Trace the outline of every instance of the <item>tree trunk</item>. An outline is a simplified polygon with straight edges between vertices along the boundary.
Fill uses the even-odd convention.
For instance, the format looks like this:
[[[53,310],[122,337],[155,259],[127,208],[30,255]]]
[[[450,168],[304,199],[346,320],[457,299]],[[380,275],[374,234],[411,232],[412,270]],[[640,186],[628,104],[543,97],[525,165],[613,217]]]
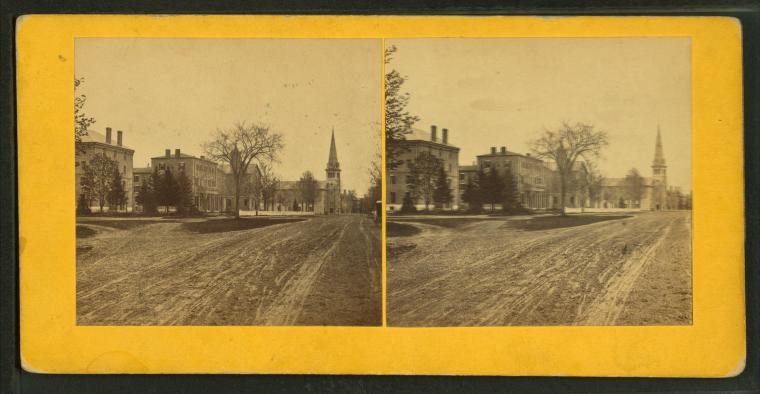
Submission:
[[[238,176],[235,176],[235,203],[234,201],[235,218],[237,219],[240,217],[239,212],[239,199],[240,189],[240,175],[236,175]]]
[[[566,215],[565,208],[566,178],[565,180],[566,175],[562,175],[561,177],[560,186],[560,203],[561,215],[564,216]]]

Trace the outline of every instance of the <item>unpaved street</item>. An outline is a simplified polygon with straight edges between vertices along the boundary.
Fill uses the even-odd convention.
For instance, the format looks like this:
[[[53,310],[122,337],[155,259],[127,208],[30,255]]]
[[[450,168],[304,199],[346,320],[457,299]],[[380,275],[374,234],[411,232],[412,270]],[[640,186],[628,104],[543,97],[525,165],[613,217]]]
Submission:
[[[533,220],[540,222],[541,218],[509,219],[498,218],[468,219],[409,219],[401,221],[404,234],[388,238],[388,326],[484,326],[507,325],[673,325],[692,324],[690,211],[636,213],[629,217],[612,217],[589,224],[551,228],[531,226]]]
[[[94,235],[77,241],[77,322],[81,325],[381,325],[381,246],[379,226],[364,216],[347,215],[315,218],[245,230],[208,233],[193,231],[206,225],[205,220],[147,221],[142,225],[124,229],[98,225],[97,221],[77,223],[98,232]]]

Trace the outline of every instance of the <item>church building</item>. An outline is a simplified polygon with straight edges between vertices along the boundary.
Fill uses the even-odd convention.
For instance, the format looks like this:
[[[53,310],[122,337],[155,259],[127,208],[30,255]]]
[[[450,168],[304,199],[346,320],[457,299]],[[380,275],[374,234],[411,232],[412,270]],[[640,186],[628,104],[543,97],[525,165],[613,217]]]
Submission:
[[[336,214],[343,213],[344,208],[341,200],[342,196],[341,189],[341,181],[340,177],[341,171],[336,148],[334,131],[333,129],[331,140],[328,160],[325,170],[326,180],[316,180],[316,191],[313,206],[313,212],[316,214]],[[299,180],[294,181],[280,181],[274,197],[274,203],[273,210],[278,211],[306,211],[307,209],[305,202],[299,187]]]
[[[607,178],[603,179],[599,204],[599,208],[637,208],[643,210],[654,210],[675,209],[679,208],[669,206],[668,199],[667,167],[665,159],[660,129],[658,125],[654,158],[651,166],[652,172],[652,177],[639,177]]]

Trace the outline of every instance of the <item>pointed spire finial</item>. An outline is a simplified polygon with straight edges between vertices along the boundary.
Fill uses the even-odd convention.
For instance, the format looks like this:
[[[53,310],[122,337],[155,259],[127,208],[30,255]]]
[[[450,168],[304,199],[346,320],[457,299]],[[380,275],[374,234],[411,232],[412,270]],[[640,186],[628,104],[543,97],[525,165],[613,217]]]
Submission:
[[[335,169],[339,169],[339,164],[337,156],[337,151],[335,142],[334,127],[332,129],[330,149],[328,161],[328,168]]]
[[[656,145],[655,150],[655,154],[653,164],[653,166],[665,166],[665,161],[662,143],[661,137],[661,133],[659,124],[658,123],[657,130]]]

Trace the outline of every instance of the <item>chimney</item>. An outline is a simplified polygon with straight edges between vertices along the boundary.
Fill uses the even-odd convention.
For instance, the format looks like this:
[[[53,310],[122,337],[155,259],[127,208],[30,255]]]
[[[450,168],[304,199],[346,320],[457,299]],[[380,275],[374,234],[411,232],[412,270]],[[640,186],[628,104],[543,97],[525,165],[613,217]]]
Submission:
[[[180,154],[181,152],[179,148],[175,149],[175,156],[178,160],[180,158]]]
[[[506,148],[507,147],[503,146],[501,148],[501,154],[506,154]]]
[[[112,131],[111,127],[106,127],[106,142],[107,144],[111,144],[111,137]]]
[[[205,157],[206,156],[202,155],[201,154],[200,159],[204,160],[202,159],[205,159]]]
[[[431,125],[431,140],[432,142],[436,142],[437,140],[437,128],[435,125]]]
[[[442,143],[444,144],[448,144],[448,130],[447,128],[443,128],[442,131]]]
[[[165,156],[166,158],[170,158],[171,156],[171,150],[169,149],[165,149]]]
[[[122,146],[123,136],[123,132],[120,130],[118,130],[117,133],[117,144],[118,146]]]
[[[496,147],[491,147],[491,154],[495,154],[496,152]]]

